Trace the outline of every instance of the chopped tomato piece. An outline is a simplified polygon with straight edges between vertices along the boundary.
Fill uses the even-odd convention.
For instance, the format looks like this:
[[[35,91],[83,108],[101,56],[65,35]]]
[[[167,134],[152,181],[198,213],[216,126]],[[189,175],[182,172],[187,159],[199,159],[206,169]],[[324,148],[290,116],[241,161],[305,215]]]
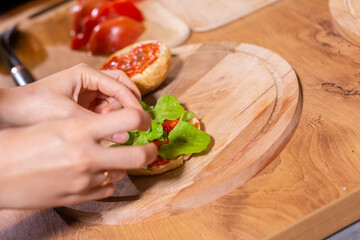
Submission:
[[[150,168],[154,166],[159,166],[164,165],[170,162],[168,161],[170,160],[164,160],[161,156],[157,156],[156,160],[152,163],[148,165],[148,168]]]
[[[110,19],[120,16],[126,16],[138,21],[143,21],[144,19],[142,14],[138,8],[130,1],[127,1],[121,0],[119,1],[115,1],[107,3],[97,9],[93,11],[92,11],[91,15],[92,19],[98,21]]]
[[[177,120],[165,120],[163,124],[162,124],[164,131],[168,134],[174,129],[177,124],[179,120],[180,119],[175,119]]]
[[[108,20],[97,25],[94,29],[91,35],[89,42],[90,51],[94,54],[99,54],[103,53],[110,54],[136,41],[140,35],[144,32],[145,28],[142,23],[127,17],[119,17],[112,19]]]
[[[74,35],[71,45],[71,49],[80,49],[90,44],[90,49],[92,45],[93,47],[92,53],[112,53],[134,42],[144,30],[144,26],[141,24],[133,24],[126,20],[111,21],[114,27],[111,27],[110,23],[104,24],[102,23],[121,17],[127,17],[140,22],[144,20],[142,13],[133,3],[141,1],[139,0],[78,0],[76,4],[71,8],[70,13],[72,16],[72,35]],[[110,34],[110,36],[106,38],[109,39],[120,36],[119,35],[118,31],[122,32],[120,38],[116,40],[112,39],[111,50],[108,50],[108,46],[103,47],[109,51],[98,50],[98,46],[104,42],[95,43],[96,39],[103,39],[105,36],[100,36],[94,33],[95,29],[102,32],[106,32]],[[124,30],[133,32],[124,34]],[[109,40],[105,44],[109,45]]]
[[[162,145],[169,143],[169,140],[162,141],[158,140],[153,140],[155,141],[151,141],[157,146],[158,150]]]
[[[84,17],[81,22],[81,32],[77,32],[77,33],[72,42],[71,47],[73,49],[79,49],[85,46],[88,42],[95,27],[99,24],[108,20],[116,18],[121,16],[125,16],[133,19],[137,21],[143,21],[143,17],[141,13],[133,3],[128,1],[121,0],[119,1],[114,1],[106,3],[99,7],[94,8],[91,13]]]
[[[106,3],[112,1],[110,0],[78,0],[78,3],[73,6],[70,10],[70,14],[72,19],[72,27],[73,33],[74,35],[80,33],[82,30],[82,22],[84,18],[90,14],[93,9],[101,6]]]

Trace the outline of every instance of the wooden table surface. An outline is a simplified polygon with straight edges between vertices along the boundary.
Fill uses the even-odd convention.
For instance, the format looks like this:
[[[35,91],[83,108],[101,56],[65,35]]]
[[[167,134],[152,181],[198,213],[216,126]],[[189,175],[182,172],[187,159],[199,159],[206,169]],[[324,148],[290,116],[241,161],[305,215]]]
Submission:
[[[53,209],[21,211],[7,210],[0,210],[0,239],[197,239],[319,239],[331,234],[360,218],[360,120],[360,48],[345,40],[333,27],[328,7],[328,0],[281,0],[274,4],[226,26],[209,32],[193,33],[186,43],[193,43],[213,41],[231,41],[251,43],[267,48],[279,54],[291,64],[300,79],[303,91],[303,111],[299,126],[290,142],[278,157],[255,177],[240,188],[213,202],[195,210],[176,216],[153,222],[121,226],[111,226],[89,225],[63,218]]]

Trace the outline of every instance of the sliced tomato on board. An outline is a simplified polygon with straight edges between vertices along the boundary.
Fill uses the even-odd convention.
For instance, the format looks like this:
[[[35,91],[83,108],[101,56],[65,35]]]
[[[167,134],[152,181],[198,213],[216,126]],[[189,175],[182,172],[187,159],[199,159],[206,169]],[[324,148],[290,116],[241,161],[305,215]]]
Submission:
[[[133,3],[140,0],[102,0],[98,1],[88,0],[79,0],[78,5],[82,5],[82,11],[76,12],[77,8],[73,8],[73,27],[74,37],[71,44],[71,49],[79,49],[85,47],[88,43],[93,46],[98,45],[93,42],[97,40],[94,40],[90,43],[89,41],[94,31],[95,27],[103,32],[111,32],[118,31],[114,29],[118,29],[121,21],[123,26],[122,29],[136,29],[135,32],[127,34],[124,38],[126,41],[131,35],[136,40],[138,36],[137,35],[143,27],[141,28],[136,26],[130,27],[127,25],[140,25],[138,24],[133,24],[123,20],[116,21],[112,21],[112,23],[116,23],[113,31],[107,29],[110,27],[109,23],[102,25],[102,23],[121,16],[125,16],[140,22],[144,20],[142,13]],[[98,33],[94,33],[95,37],[92,38],[94,39],[100,38]],[[97,50],[91,52],[94,53],[109,53],[107,52],[100,52]],[[95,7],[90,12],[88,11],[91,7]],[[82,17],[82,19],[79,26],[79,18]],[[133,42],[124,41],[128,44],[133,43]],[[89,49],[99,49],[98,47],[92,48]],[[120,45],[121,44],[113,44],[113,46]],[[102,5],[97,5],[99,1]],[[88,12],[86,16],[82,16],[87,12]],[[123,32],[121,36],[125,36]],[[106,26],[107,30],[104,29]],[[119,48],[114,51],[121,49]]]
[[[88,14],[82,21],[81,26],[81,32],[77,33],[72,42],[71,47],[73,49],[79,49],[85,46],[88,42],[92,33],[94,28],[99,24],[108,20],[116,18],[120,16],[124,16],[129,17],[137,21],[143,21],[143,17],[140,11],[133,3],[128,1],[121,0],[119,1],[115,1],[109,2],[99,7],[93,9],[90,14]]]
[[[98,8],[98,10],[92,11],[92,12],[91,16],[93,20],[101,21],[103,19],[109,19],[114,18],[120,16],[126,16],[138,21],[143,21],[143,17],[142,14],[139,9],[135,6],[133,2],[129,1],[120,0],[116,1],[110,2]]]
[[[85,17],[89,15],[93,9],[101,6],[105,4],[106,3],[113,1],[111,0],[78,0],[77,4],[74,5],[70,10],[70,14],[72,21],[72,34],[74,35],[80,33],[82,30],[82,22]]]
[[[91,35],[89,42],[90,51],[94,54],[102,54],[100,53],[110,54],[136,41],[141,34],[146,30],[142,22],[140,22],[128,17],[122,16],[116,18],[105,21],[97,25],[94,29]]]

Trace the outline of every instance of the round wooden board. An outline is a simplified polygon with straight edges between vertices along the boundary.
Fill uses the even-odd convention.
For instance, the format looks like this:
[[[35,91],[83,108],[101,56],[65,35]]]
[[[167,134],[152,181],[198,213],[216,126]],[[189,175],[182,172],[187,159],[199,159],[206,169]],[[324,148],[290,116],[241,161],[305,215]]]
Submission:
[[[360,46],[360,0],[329,0],[329,6],[332,18],[333,25],[340,34],[348,40],[356,45]]]
[[[194,156],[181,167],[162,175],[150,177],[129,177],[116,184],[115,196],[99,201],[92,201],[72,206],[63,207],[58,210],[71,217],[85,222],[101,224],[118,225],[150,221],[182,213],[206,204],[236,189],[250,179],[281,151],[293,134],[301,115],[302,103],[298,80],[295,73],[287,62],[273,52],[253,45],[233,43],[208,43],[183,46],[173,50],[172,66],[165,83],[156,91],[146,97],[144,102],[153,103],[163,94],[173,94],[189,110],[193,111],[201,121],[204,130],[212,136],[211,148],[205,153]]]

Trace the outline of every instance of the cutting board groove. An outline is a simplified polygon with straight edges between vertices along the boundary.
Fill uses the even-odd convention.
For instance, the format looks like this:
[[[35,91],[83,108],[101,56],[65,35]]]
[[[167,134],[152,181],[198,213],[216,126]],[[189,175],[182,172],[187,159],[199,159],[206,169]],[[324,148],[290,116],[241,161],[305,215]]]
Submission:
[[[329,0],[329,6],[332,18],[332,21],[335,28],[341,35],[349,41],[358,46],[360,46],[360,0]]]
[[[208,43],[183,46],[172,50],[173,62],[167,80],[162,87],[144,98],[145,102],[153,102],[164,94],[173,94],[189,110],[194,112],[212,138],[211,147],[204,153],[195,155],[181,167],[163,175],[150,177],[131,177],[117,183],[114,196],[108,199],[89,202],[61,208],[60,212],[85,222],[116,225],[150,221],[179,214],[204,205],[236,189],[251,178],[279,153],[294,132],[301,114],[301,96],[296,75],[288,63],[273,52],[253,45],[234,43]]]

